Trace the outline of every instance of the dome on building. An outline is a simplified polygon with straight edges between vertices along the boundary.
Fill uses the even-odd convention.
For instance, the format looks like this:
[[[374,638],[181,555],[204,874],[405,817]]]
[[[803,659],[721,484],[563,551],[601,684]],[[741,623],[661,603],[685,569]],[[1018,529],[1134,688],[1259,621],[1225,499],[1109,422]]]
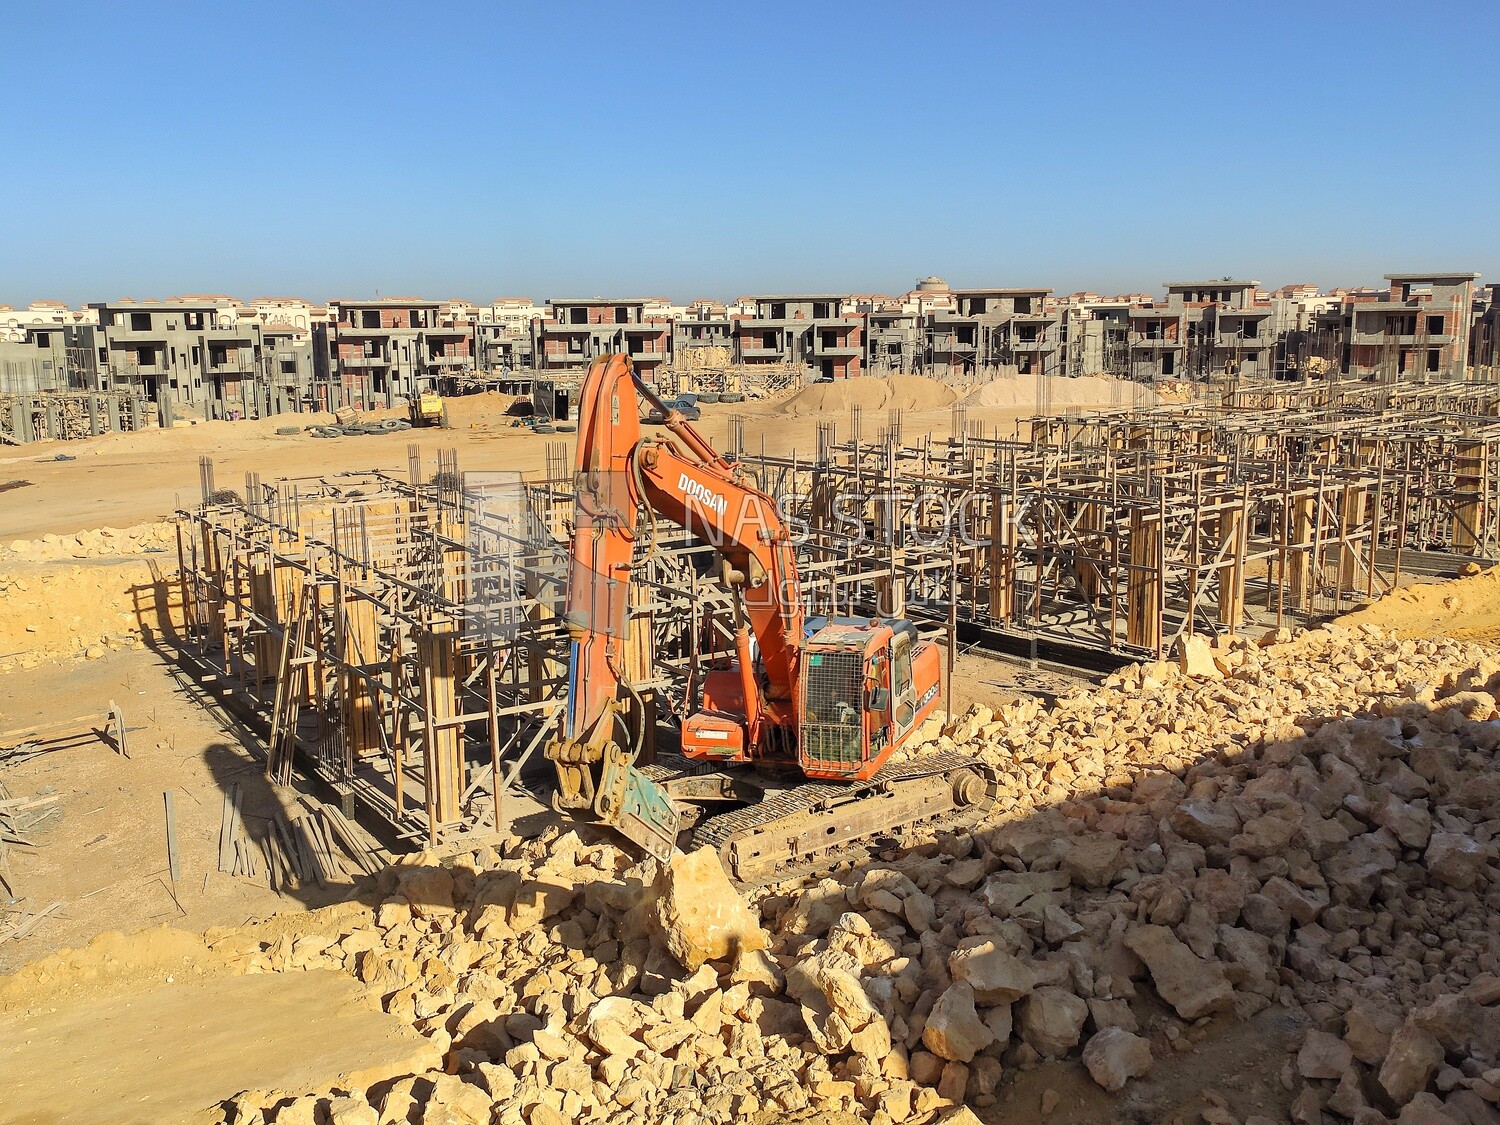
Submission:
[[[926,292],[949,292],[949,286],[943,278],[933,275],[918,280],[916,287],[917,291]]]

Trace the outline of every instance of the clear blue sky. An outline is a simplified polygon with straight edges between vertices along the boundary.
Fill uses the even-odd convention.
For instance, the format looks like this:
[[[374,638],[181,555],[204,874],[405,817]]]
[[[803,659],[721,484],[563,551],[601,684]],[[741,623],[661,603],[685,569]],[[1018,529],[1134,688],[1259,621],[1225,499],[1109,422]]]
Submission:
[[[1168,278],[1234,275],[1267,282],[1372,283],[1391,270],[1472,269],[1500,281],[1500,3],[1132,4],[622,3],[134,3],[10,5],[0,35],[0,302],[158,296],[186,292],[333,297],[380,293],[470,297],[660,294],[682,299],[766,291],[905,291],[920,274],[939,273],[957,286],[1047,284],[1059,290],[1154,291]]]

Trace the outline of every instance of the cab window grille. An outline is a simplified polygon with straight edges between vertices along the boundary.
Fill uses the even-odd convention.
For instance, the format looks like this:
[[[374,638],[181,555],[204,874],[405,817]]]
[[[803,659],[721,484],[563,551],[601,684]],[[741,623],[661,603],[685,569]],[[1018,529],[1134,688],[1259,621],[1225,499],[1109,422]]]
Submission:
[[[805,682],[802,734],[802,757],[808,762],[834,767],[856,767],[863,761],[862,690],[863,657],[860,652],[822,652],[810,654]]]

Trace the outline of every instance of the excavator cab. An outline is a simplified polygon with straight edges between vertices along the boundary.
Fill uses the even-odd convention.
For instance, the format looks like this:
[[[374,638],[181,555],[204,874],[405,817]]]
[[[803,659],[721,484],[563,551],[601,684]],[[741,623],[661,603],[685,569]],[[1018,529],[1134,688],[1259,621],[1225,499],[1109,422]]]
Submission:
[[[799,764],[808,777],[864,781],[883,768],[891,753],[936,705],[941,672],[938,647],[920,639],[911,621],[857,618],[810,619],[804,660],[802,720],[798,740]]]

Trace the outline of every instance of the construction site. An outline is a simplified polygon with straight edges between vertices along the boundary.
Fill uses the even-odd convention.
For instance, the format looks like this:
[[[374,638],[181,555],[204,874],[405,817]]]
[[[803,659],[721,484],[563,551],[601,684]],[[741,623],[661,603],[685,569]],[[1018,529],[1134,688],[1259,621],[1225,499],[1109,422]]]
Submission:
[[[378,410],[324,423],[349,441],[254,421],[68,436],[11,458],[12,536],[0,547],[0,841],[0,1008],[7,1012],[0,1121],[307,1123],[945,1122],[1500,1121],[1500,902],[1500,654],[1500,383],[1463,380],[1217,377],[1195,383],[1066,377],[864,378],[815,383],[722,365],[639,376],[626,357],[603,357],[578,379],[549,379],[550,426],[512,424],[536,392],[447,399],[436,428],[384,427]],[[161,1082],[147,1032],[200,1042]]]

